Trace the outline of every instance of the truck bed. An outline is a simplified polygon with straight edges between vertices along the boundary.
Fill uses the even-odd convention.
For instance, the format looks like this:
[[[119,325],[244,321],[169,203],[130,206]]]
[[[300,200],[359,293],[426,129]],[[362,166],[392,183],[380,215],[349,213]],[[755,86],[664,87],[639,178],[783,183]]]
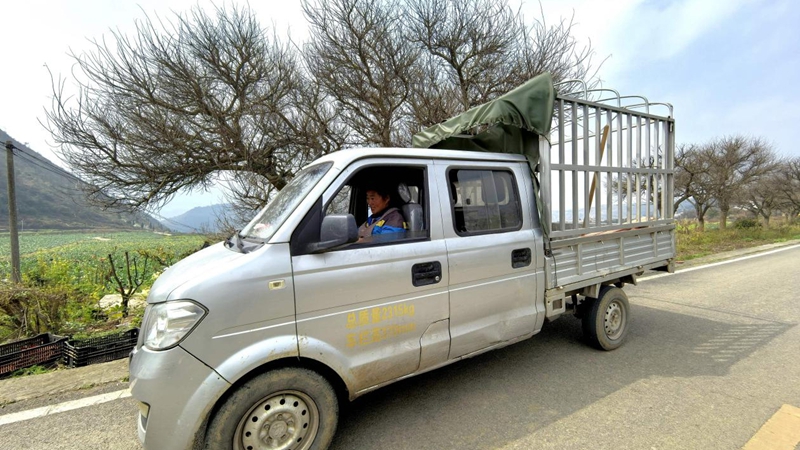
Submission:
[[[651,113],[649,103],[633,106],[644,106],[644,110],[631,107],[613,105],[560,95],[557,99],[551,135],[539,142],[540,157],[539,178],[541,182],[542,223],[550,227],[545,230],[546,265],[545,276],[548,318],[559,314],[565,310],[565,297],[574,294],[596,297],[602,284],[621,282],[635,282],[635,277],[648,269],[673,270],[676,253],[673,203],[674,151],[674,118],[662,116]]]

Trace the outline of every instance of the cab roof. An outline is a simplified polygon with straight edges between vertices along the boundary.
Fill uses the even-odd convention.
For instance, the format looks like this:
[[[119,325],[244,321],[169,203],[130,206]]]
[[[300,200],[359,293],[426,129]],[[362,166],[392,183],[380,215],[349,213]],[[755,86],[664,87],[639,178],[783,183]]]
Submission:
[[[420,159],[439,159],[480,161],[511,162],[523,162],[527,160],[523,155],[515,154],[436,149],[412,148],[357,148],[337,151],[324,156],[311,163],[333,162],[336,167],[344,167],[359,159],[379,157]]]

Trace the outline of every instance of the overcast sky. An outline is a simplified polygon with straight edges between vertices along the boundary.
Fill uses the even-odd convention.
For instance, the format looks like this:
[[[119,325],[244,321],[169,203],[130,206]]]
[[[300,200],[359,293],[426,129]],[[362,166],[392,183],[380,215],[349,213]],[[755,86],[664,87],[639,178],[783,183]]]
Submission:
[[[607,58],[598,72],[605,87],[674,104],[677,143],[700,143],[722,135],[741,134],[765,137],[781,155],[800,156],[800,150],[791,131],[800,129],[800,2],[793,0],[756,1],[738,0],[542,0],[545,18],[550,22],[575,15],[574,35],[583,42],[591,41],[597,63]],[[38,122],[50,104],[51,86],[45,63],[55,75],[70,73],[72,63],[66,52],[82,53],[92,47],[86,39],[101,38],[110,29],[133,30],[134,21],[148,14],[169,18],[172,11],[184,11],[197,4],[208,7],[211,2],[188,0],[141,0],[137,2],[97,0],[29,0],[2,3],[0,16],[4,18],[0,52],[3,58],[0,75],[0,129],[60,165],[52,150],[48,134]],[[275,26],[281,36],[289,33],[299,42],[308,34],[298,0],[249,0],[264,26]],[[221,201],[219,193],[197,193],[176,199],[161,212],[170,218],[193,207]],[[539,17],[539,2],[524,0],[522,6],[525,16]]]

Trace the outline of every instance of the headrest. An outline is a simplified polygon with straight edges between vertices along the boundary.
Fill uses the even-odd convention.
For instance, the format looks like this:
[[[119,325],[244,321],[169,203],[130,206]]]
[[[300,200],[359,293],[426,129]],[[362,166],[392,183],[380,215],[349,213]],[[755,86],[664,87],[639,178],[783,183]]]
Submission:
[[[486,204],[503,204],[507,202],[508,191],[511,189],[510,184],[510,180],[507,174],[501,172],[493,174],[490,178],[484,178],[481,193],[481,199]]]
[[[406,184],[402,182],[398,184],[397,191],[399,196],[403,203],[409,203],[412,199],[410,191],[407,185]]]

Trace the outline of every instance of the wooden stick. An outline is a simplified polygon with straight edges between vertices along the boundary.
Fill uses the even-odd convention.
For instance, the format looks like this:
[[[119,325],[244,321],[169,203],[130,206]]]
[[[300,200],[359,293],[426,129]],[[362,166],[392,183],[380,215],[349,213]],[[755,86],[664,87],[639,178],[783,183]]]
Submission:
[[[589,210],[585,212],[584,224],[584,228],[588,228],[589,216],[591,211],[592,203],[596,187],[598,176],[597,172],[595,172],[592,182],[590,190],[589,198]],[[603,130],[600,147],[600,159],[595,163],[598,167],[603,157],[607,139],[610,129],[609,125],[606,125]]]

